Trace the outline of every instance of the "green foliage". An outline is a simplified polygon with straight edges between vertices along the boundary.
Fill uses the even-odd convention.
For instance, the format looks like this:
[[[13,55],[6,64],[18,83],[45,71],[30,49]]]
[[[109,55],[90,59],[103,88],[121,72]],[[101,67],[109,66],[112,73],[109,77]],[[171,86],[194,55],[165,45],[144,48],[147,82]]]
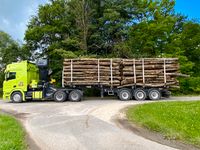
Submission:
[[[49,54],[52,55],[56,55],[61,57],[62,58],[75,58],[78,56],[71,51],[67,51],[62,49],[56,49],[54,50]]]
[[[62,76],[60,75],[62,75],[63,59],[66,58],[76,58],[77,56],[76,54],[71,51],[67,51],[62,49],[54,49],[53,52],[52,50],[50,54],[49,52],[49,56],[54,59],[51,60],[50,58],[50,66],[49,66],[53,71],[52,78],[56,79],[58,87],[59,86],[61,86],[62,80]]]
[[[200,60],[200,28],[200,24],[198,23],[192,22],[188,22],[184,24],[183,29],[181,40],[182,40],[182,49],[186,50],[185,51],[184,55],[188,58],[188,60],[192,61],[194,64],[194,66],[191,71],[193,72],[192,76],[200,76],[200,64],[199,66]]]
[[[5,65],[14,61],[17,61],[19,59],[20,53],[19,46],[14,40],[13,41],[9,35],[2,31],[0,31],[0,57],[1,55],[0,64],[0,70],[2,70],[5,66]]]
[[[133,25],[132,26],[129,31],[129,38],[127,42],[128,46],[132,51],[136,57],[161,57],[164,55],[168,54],[172,54],[175,56],[179,55],[182,53],[182,49],[180,48],[181,42],[179,31],[180,30],[182,29],[182,26],[178,26],[184,21],[184,18],[181,16],[174,15],[173,10],[174,12],[174,3],[170,3],[167,5],[163,2],[158,3],[158,1],[149,1],[147,5],[146,12],[143,12],[143,16],[141,20],[137,20],[140,22]],[[158,8],[155,10],[150,7]],[[164,7],[167,10],[169,11],[164,11]],[[146,15],[147,11],[149,13]]]
[[[5,115],[0,114],[0,149],[3,150],[23,150],[27,149],[27,146],[25,142],[25,133],[22,127],[19,122],[14,119],[13,117]]]
[[[116,45],[115,44],[114,50],[112,56],[122,58],[133,58],[137,56],[132,52],[132,50],[128,44],[126,43],[120,43]]]
[[[48,55],[50,51],[61,48],[68,51],[73,51],[80,50],[85,51],[85,54],[104,54],[104,53],[108,54],[112,52],[115,44],[119,42],[122,42],[126,35],[129,27],[124,24],[131,22],[133,18],[132,19],[133,11],[135,6],[131,0],[119,1],[107,1],[75,0],[68,1],[64,0],[57,0],[39,7],[38,15],[33,17],[29,23],[28,28],[25,35],[25,39],[30,50],[40,49],[42,53],[44,53]]]
[[[129,120],[140,125],[149,129],[160,133],[166,138],[172,140],[180,140],[190,144],[194,144],[195,145],[200,146],[200,131],[199,133],[200,128],[199,123],[200,125],[200,102],[198,101],[196,102],[162,102],[146,104],[136,106],[129,108],[127,112],[127,116]]]
[[[179,79],[180,83],[180,87],[179,91],[173,92],[176,94],[180,93],[185,94],[198,94],[199,96],[200,92],[200,77],[192,77],[188,78],[185,78],[187,79],[183,78]]]
[[[4,97],[3,96],[3,88],[0,88],[0,98]]]
[[[4,75],[3,71],[1,72],[0,73],[0,88],[3,87]]]

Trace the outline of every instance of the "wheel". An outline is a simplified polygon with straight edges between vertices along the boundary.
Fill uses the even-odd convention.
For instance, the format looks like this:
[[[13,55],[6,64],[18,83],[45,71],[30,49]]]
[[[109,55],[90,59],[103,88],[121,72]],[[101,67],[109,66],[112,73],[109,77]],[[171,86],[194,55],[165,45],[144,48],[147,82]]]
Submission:
[[[81,101],[82,97],[82,94],[80,90],[74,90],[69,93],[69,97],[68,97],[70,101],[76,102]]]
[[[125,101],[127,101],[131,99],[132,97],[131,91],[128,89],[122,89],[120,90],[118,95],[120,100]]]
[[[145,91],[142,89],[136,89],[134,92],[134,98],[139,101],[145,100],[147,96]]]
[[[161,94],[159,90],[155,89],[150,89],[148,95],[149,99],[152,100],[159,100],[161,98]]]
[[[67,96],[65,92],[63,91],[57,91],[54,95],[54,100],[57,102],[64,102],[66,100]]]
[[[22,94],[21,92],[14,92],[11,96],[11,101],[14,103],[21,103],[23,101]]]

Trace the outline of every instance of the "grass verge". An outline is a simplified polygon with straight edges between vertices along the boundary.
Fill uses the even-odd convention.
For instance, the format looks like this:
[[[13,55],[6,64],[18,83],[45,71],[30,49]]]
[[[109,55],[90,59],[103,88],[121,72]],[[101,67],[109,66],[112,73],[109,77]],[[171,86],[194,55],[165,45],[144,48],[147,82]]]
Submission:
[[[0,149],[3,150],[23,150],[27,149],[27,146],[25,140],[25,133],[21,125],[14,117],[2,114],[0,114]]]
[[[135,106],[128,109],[127,114],[127,116],[128,120],[142,126],[147,128],[153,131],[160,132],[166,139],[175,140],[180,140],[186,143],[198,146],[199,148],[200,144],[200,101],[197,101],[193,102],[159,102],[140,105]]]

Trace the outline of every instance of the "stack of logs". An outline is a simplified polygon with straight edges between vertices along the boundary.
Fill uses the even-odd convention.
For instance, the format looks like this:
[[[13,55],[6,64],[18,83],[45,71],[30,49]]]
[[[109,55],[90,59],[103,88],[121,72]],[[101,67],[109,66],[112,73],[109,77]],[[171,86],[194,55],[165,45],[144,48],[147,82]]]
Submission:
[[[63,68],[64,74],[64,84],[67,85],[73,84],[74,85],[96,85],[111,86],[116,87],[120,85],[120,83],[121,79],[119,65],[120,67],[120,59],[72,59],[74,60],[65,59],[64,62],[64,70]]]
[[[169,86],[178,87],[178,82],[176,77],[180,75],[179,71],[178,59],[174,58],[147,58],[143,59],[64,59],[63,76],[64,86],[75,85],[99,85],[112,87],[129,86],[136,85],[140,86],[155,87]]]
[[[148,58],[144,59],[139,59],[133,60],[129,59],[123,60],[121,64],[123,64],[121,85],[128,85],[135,84],[143,86],[152,87],[172,86],[178,86],[178,82],[176,78],[176,77],[180,75],[178,72],[179,68],[178,61],[178,59],[174,58],[168,58],[164,59],[158,58]]]

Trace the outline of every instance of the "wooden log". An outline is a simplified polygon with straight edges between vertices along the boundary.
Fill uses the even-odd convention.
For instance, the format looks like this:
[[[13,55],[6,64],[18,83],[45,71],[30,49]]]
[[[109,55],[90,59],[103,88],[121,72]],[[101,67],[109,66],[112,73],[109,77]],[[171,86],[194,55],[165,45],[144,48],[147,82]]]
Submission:
[[[157,64],[155,65],[144,65],[144,69],[147,70],[159,69],[163,69],[165,67],[162,65]],[[178,65],[166,65],[166,68],[172,69],[170,68],[176,68],[178,71],[179,67]],[[126,71],[133,70],[133,66],[125,66],[123,70],[128,70]],[[140,65],[136,66],[135,67],[136,71],[138,68],[138,70],[143,68],[142,65],[138,66]]]
[[[81,67],[89,65],[90,66],[96,66],[99,64],[93,63],[87,63],[89,64],[85,63],[80,63],[76,62],[78,63],[73,62],[72,64],[73,66],[77,66]],[[111,64],[110,63],[104,64],[106,63],[99,63],[100,66],[110,67]],[[115,67],[119,66],[119,64],[117,63],[112,63],[112,66]],[[65,63],[64,61],[64,66],[71,66],[71,63]]]
[[[187,75],[179,73],[165,73],[168,75],[173,76],[186,77],[190,77],[190,75]]]
[[[79,77],[74,77],[71,79],[76,80],[86,80],[84,81],[91,79],[92,81],[92,79],[96,80],[99,78],[97,77],[89,77],[83,76],[85,77],[81,76]],[[111,79],[110,76],[102,76],[101,75],[100,80],[109,81]],[[120,77],[113,77],[113,80],[119,80],[122,78]],[[72,78],[68,76],[67,78],[65,75],[64,79],[70,79]]]
[[[73,66],[72,68],[75,69],[96,69],[97,70],[99,66],[88,65],[84,65],[86,66]],[[108,67],[104,66],[100,66],[99,68],[102,69],[104,69],[107,70],[105,69],[110,70],[110,66]],[[64,66],[64,70],[71,69],[71,67],[72,66]],[[117,67],[113,67],[113,70],[119,70],[119,68]]]

